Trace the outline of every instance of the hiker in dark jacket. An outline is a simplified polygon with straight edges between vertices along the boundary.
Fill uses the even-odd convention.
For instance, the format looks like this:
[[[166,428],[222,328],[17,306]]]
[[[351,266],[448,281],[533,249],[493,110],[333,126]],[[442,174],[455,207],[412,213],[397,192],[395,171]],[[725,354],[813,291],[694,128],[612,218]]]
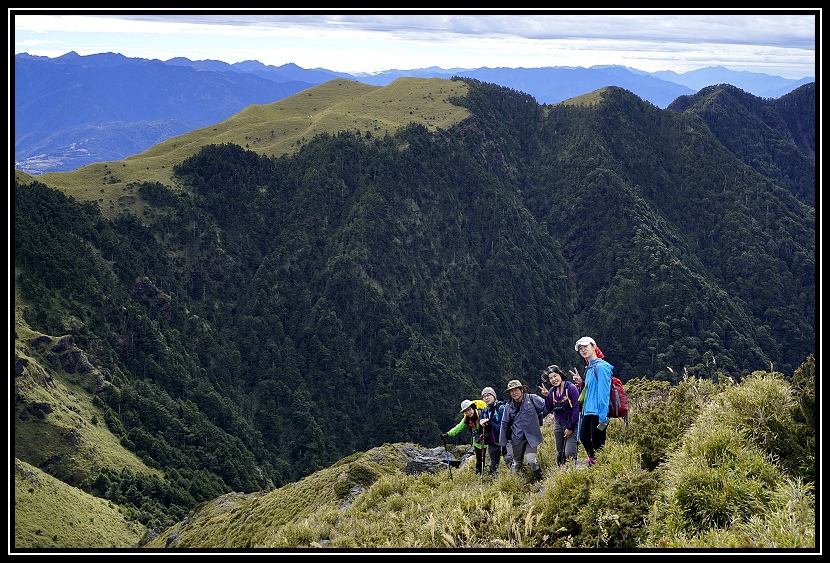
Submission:
[[[492,387],[485,387],[482,391],[482,400],[488,405],[481,413],[481,423],[483,430],[482,440],[488,452],[490,461],[489,472],[491,476],[495,476],[498,470],[499,462],[502,457],[508,467],[512,467],[512,445],[500,446],[499,441],[504,409],[504,403],[497,399],[495,391]]]
[[[577,386],[568,380],[565,371],[557,365],[549,365],[542,373],[542,377],[548,380],[551,387],[547,388],[543,382],[539,387],[541,396],[545,397],[545,411],[554,415],[553,431],[556,443],[558,465],[563,465],[568,458],[577,459],[577,431],[579,420],[579,390]]]
[[[460,422],[446,433],[441,434],[440,437],[445,440],[447,436],[453,437],[466,428],[470,430],[473,434],[472,441],[476,458],[476,474],[482,473],[484,462],[484,453],[482,449],[482,439],[481,412],[487,404],[480,400],[473,401],[465,400],[461,404],[461,413],[465,415]]]
[[[593,338],[585,336],[577,340],[574,347],[587,364],[584,379],[586,388],[582,411],[583,415],[580,432],[580,440],[584,446],[588,457],[587,464],[594,465],[596,453],[605,445],[609,411],[611,380],[613,366],[605,360],[603,355]]]
[[[506,401],[499,442],[502,445],[512,444],[513,463],[512,468],[517,473],[521,470],[526,455],[528,464],[536,480],[540,480],[542,476],[541,467],[537,457],[537,449],[543,439],[538,414],[544,412],[544,399],[538,395],[525,392],[527,387],[518,380],[510,380],[505,391],[511,396],[511,400]]]

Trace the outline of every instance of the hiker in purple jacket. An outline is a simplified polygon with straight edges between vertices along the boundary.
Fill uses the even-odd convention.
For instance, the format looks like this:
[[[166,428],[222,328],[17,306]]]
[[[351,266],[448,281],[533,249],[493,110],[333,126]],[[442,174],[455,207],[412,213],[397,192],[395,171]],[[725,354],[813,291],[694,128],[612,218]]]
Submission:
[[[568,458],[577,459],[577,431],[579,419],[579,387],[568,380],[566,372],[557,365],[549,365],[542,373],[542,378],[548,380],[550,384],[550,390],[545,386],[544,381],[539,387],[540,395],[545,398],[545,411],[553,414],[554,421],[553,430],[558,454],[557,459],[558,465],[563,465]]]

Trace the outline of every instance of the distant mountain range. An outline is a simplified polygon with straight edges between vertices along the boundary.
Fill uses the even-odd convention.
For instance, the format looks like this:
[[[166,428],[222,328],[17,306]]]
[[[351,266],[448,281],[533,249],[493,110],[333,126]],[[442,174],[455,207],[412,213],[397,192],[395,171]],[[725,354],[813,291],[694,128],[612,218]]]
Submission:
[[[797,81],[767,74],[731,71],[723,67],[710,67],[682,74],[666,71],[650,73],[619,66],[518,68],[440,69],[390,70],[375,74],[353,75],[321,69],[304,69],[294,64],[274,66],[251,60],[233,64],[212,60],[193,61],[181,57],[166,61],[132,58],[113,53],[82,56],[72,52],[56,58],[34,56],[24,53],[15,56],[14,81],[14,116],[15,168],[34,174],[67,171],[95,162],[119,160],[141,152],[168,138],[222,121],[249,106],[274,102],[333,79],[344,78],[382,87],[401,77],[446,78],[462,76],[528,93],[542,104],[553,104],[608,86],[619,86],[664,110],[676,98],[694,93],[707,85],[730,84],[762,98],[777,98],[815,79],[809,76]]]

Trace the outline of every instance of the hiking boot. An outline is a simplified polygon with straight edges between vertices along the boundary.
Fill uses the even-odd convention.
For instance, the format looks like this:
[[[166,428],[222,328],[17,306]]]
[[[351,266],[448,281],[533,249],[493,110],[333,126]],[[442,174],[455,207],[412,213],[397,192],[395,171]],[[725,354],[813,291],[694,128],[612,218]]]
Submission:
[[[587,461],[588,466],[590,466],[594,465],[596,461],[594,458],[588,456]]]
[[[533,478],[536,482],[542,480],[542,473],[541,469],[538,469],[532,472]]]

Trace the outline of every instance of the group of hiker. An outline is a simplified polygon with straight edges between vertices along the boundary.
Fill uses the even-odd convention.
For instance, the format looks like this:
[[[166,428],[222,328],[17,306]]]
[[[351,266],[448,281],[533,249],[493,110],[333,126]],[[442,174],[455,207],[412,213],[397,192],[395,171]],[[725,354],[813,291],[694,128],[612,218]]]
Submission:
[[[542,479],[542,469],[536,452],[542,442],[541,419],[553,413],[553,433],[556,444],[558,466],[577,459],[578,441],[584,445],[589,466],[594,464],[596,453],[605,443],[613,366],[607,362],[593,338],[585,336],[576,341],[574,347],[586,364],[584,378],[576,368],[567,373],[557,365],[550,365],[542,371],[542,384],[538,386],[539,394],[527,392],[528,386],[515,379],[509,381],[504,392],[510,398],[503,401],[499,399],[493,387],[483,387],[480,399],[473,400],[465,399],[461,404],[462,420],[447,432],[440,435],[446,447],[446,438],[455,436],[465,430],[471,431],[476,460],[476,474],[483,474],[486,462],[485,455],[489,454],[489,475],[496,476],[501,458],[513,472],[519,473],[526,462],[535,480]]]

